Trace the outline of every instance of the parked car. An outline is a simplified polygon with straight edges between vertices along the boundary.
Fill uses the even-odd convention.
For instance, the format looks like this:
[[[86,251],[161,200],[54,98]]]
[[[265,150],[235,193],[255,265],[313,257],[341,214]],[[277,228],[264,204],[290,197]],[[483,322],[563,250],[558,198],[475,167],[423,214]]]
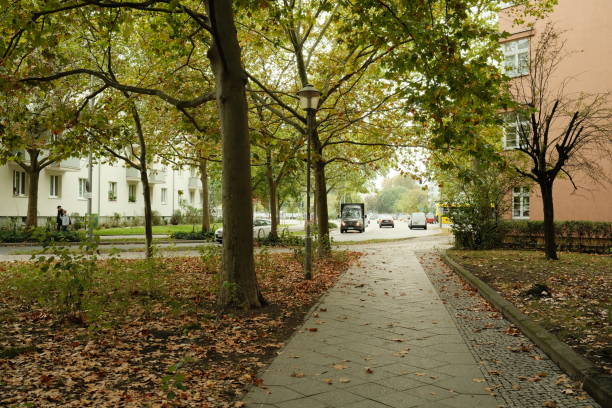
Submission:
[[[416,228],[420,228],[427,229],[427,219],[425,213],[421,212],[416,212],[418,213],[412,213],[410,217],[409,226],[410,229]]]
[[[435,216],[432,212],[426,214],[426,220],[428,224],[432,224],[435,223]]]
[[[265,219],[257,218],[253,220],[253,237],[257,239],[263,239],[267,237],[271,230],[271,221]],[[223,228],[221,227],[215,231],[215,240],[221,244],[223,240]]]
[[[379,228],[381,228],[384,226],[389,226],[393,228],[394,228],[394,221],[392,217],[388,216],[383,216],[385,217],[380,218],[379,223]]]

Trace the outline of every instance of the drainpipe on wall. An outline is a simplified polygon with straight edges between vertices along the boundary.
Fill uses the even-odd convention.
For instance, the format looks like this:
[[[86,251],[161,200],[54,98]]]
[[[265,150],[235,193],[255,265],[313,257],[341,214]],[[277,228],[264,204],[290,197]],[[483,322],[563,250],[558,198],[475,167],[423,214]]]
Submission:
[[[100,192],[101,186],[101,162],[97,162],[98,168],[98,187],[97,196],[98,216],[98,220],[100,220],[101,214],[101,196]]]
[[[174,215],[175,195],[175,171],[177,171],[173,169],[172,172],[172,207],[171,216]]]

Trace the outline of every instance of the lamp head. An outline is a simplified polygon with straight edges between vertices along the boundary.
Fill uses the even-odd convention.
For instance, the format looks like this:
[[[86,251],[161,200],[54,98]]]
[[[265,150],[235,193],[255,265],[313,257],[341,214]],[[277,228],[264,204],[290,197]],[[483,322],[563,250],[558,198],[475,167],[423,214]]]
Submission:
[[[321,92],[311,85],[308,84],[298,92],[298,94],[300,101],[300,107],[305,110],[314,110],[318,108],[319,101],[321,94]]]

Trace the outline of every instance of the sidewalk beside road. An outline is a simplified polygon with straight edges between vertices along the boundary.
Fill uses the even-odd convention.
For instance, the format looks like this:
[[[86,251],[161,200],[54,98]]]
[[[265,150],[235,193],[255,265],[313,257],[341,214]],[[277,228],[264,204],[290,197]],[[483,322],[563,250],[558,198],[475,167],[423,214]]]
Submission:
[[[525,390],[533,383],[535,388],[522,393],[526,398],[513,399],[495,391],[501,384],[493,379],[494,373],[475,351],[470,339],[466,338],[466,328],[458,328],[454,314],[439,297],[414,252],[444,241],[439,238],[427,241],[403,242],[369,247],[359,265],[349,270],[309,315],[304,324],[261,376],[262,383],[243,397],[247,407],[268,408],[316,408],[329,407],[374,408],[395,407],[399,408],[500,407],[597,407],[589,397],[579,401],[563,393],[564,387],[556,386],[553,379],[563,376],[557,367],[524,339],[520,339],[538,358],[529,369],[547,371],[540,377],[551,376],[545,381],[526,382]],[[495,345],[491,343],[488,357],[495,359]],[[526,369],[524,373],[512,373],[526,378],[532,374]],[[505,361],[503,368],[512,368],[512,361]],[[510,324],[499,322],[503,329]]]

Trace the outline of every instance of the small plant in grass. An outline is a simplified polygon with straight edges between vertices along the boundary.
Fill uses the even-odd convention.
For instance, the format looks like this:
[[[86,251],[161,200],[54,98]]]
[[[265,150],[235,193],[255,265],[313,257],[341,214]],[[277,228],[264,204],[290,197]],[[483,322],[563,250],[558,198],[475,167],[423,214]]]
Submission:
[[[185,357],[179,362],[171,366],[167,370],[167,374],[162,379],[162,388],[166,394],[166,395],[169,400],[173,400],[177,397],[176,392],[179,391],[184,391],[188,388],[183,384],[186,378],[184,374],[180,371],[186,364],[193,360],[189,357]]]
[[[17,264],[0,271],[0,281],[4,282],[0,289],[0,298],[11,298],[23,307],[42,308],[45,312],[63,319],[87,325],[92,330],[111,326],[128,318],[130,313],[144,310],[144,314],[149,314],[155,301],[164,302],[167,296],[166,278],[168,271],[164,263],[155,258],[144,260],[130,261],[120,260],[111,253],[110,258],[101,262],[97,257],[97,245],[94,241],[82,245],[79,252],[74,252],[72,248],[53,245],[45,248],[41,256],[33,256],[35,262],[28,264]]]
[[[264,278],[270,274],[273,276],[279,272],[275,266],[270,256],[270,253],[268,247],[263,247],[262,249],[255,259],[257,272]]]
[[[198,249],[204,270],[209,273],[217,273],[219,270],[221,265],[222,251],[222,247],[215,245],[204,245]]]
[[[45,300],[55,309],[69,318],[80,322],[84,322],[83,314],[85,310],[84,300],[85,294],[92,286],[93,277],[97,270],[97,241],[88,241],[80,246],[81,252],[73,253],[69,247],[53,245],[45,245],[42,256],[32,256],[36,259],[34,268],[38,273],[40,278],[48,285],[48,292]]]

